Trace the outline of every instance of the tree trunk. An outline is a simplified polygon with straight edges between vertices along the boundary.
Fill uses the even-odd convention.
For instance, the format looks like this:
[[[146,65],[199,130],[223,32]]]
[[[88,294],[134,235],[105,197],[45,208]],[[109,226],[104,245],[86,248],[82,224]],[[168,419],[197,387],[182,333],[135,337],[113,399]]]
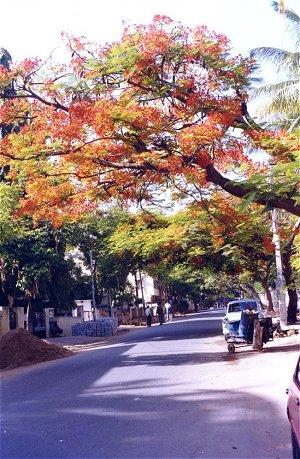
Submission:
[[[30,296],[28,296],[27,301],[28,299],[27,312],[27,330],[31,332],[32,334],[34,331],[34,310],[32,302],[32,297]]]
[[[263,279],[262,284],[266,294],[267,302],[268,306],[267,307],[267,311],[269,312],[274,310],[273,300],[270,292],[268,282],[265,282]]]
[[[294,324],[297,320],[297,314],[298,298],[295,281],[291,264],[291,257],[295,248],[293,246],[295,237],[299,230],[300,224],[300,219],[298,219],[293,229],[293,233],[286,243],[283,248],[282,258],[283,266],[283,273],[285,280],[286,285],[289,298],[288,306],[287,311],[287,320],[289,324]]]
[[[134,275],[135,285],[135,293],[137,299],[138,297],[138,289],[137,274],[135,270],[133,274]]]
[[[290,262],[290,258],[292,253],[292,249],[287,251],[285,249],[282,256],[283,262],[283,273],[285,280],[286,285],[289,299],[288,303],[287,314],[287,320],[289,324],[295,323],[297,320],[297,311],[298,297],[295,285],[294,275],[292,269]]]
[[[267,307],[268,312],[273,311],[274,311],[273,301],[272,298],[269,288],[269,278],[272,261],[270,261],[267,265],[266,269],[266,273],[264,278],[262,278],[261,282],[266,294],[268,306]]]
[[[259,302],[260,300],[260,299],[259,295],[254,286],[251,282],[247,282],[246,286],[248,291],[252,294],[252,296],[258,300]]]

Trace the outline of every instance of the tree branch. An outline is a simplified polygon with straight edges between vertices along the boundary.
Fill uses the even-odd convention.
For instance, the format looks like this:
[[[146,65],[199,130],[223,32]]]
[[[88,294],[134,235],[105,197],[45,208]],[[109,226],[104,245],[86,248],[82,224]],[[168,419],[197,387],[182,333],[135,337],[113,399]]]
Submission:
[[[295,199],[276,197],[276,196],[271,198],[265,194],[259,192],[259,190],[254,186],[247,186],[247,188],[239,182],[233,181],[227,178],[222,175],[216,170],[212,164],[209,164],[206,168],[206,176],[208,181],[212,183],[221,187],[225,191],[231,194],[240,198],[246,198],[252,192],[256,192],[257,196],[252,200],[255,202],[262,205],[266,205],[285,210],[291,213],[300,217],[300,205],[297,205]]]

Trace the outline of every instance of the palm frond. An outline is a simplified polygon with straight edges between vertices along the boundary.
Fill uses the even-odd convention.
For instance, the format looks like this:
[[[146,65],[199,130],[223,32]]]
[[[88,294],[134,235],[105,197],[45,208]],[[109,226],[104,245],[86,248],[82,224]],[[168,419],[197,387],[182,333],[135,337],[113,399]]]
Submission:
[[[298,52],[294,52],[296,53],[291,53],[291,54],[287,59],[284,66],[284,69],[290,73],[290,75],[294,75],[297,76],[299,75],[300,63],[300,53]]]
[[[267,47],[258,47],[260,48],[255,48],[251,50],[250,55],[250,57],[267,61],[273,64],[277,67],[283,68],[282,67],[283,63],[290,60],[293,53],[292,53],[288,51],[277,48]]]
[[[300,60],[300,52],[292,52],[277,48],[267,47],[259,47],[251,50],[250,56],[259,60],[265,61],[274,65],[280,80],[286,80],[277,83],[264,85],[251,91],[251,98],[261,98],[261,107],[258,112],[259,123],[264,122],[273,124],[274,127],[283,126],[292,130],[299,125],[300,110],[299,101],[300,80],[299,76]],[[286,21],[288,29],[295,40],[297,46],[299,46],[300,38],[300,18],[293,10],[284,7],[284,1],[273,1],[272,6],[276,12],[281,14]]]
[[[296,130],[299,126],[300,128],[300,116],[297,116],[299,117],[293,120],[290,120],[291,122],[287,127],[291,133],[292,132],[294,131],[292,130]],[[283,126],[285,127],[287,126]]]
[[[287,29],[290,31],[291,37],[295,39],[295,43],[298,48],[300,45],[300,16],[291,9],[287,8],[286,7],[283,11],[281,8],[280,4],[276,1],[272,1],[272,6],[273,8],[276,12],[284,15],[288,21],[287,25]]]
[[[291,85],[285,82],[278,85],[275,94],[273,85],[267,85],[262,88],[258,88],[252,91],[252,97],[260,97],[261,101],[261,105],[256,110],[256,122],[261,126],[273,129],[276,128],[282,128],[287,129],[291,132],[299,126],[300,120],[299,93],[299,84]],[[272,93],[272,97],[270,94],[270,89]]]
[[[299,98],[299,80],[290,80],[274,84],[264,85],[263,87],[257,88],[252,91],[252,98],[262,97],[266,99],[260,109],[258,110],[259,122],[263,121],[275,124],[279,122],[286,127],[293,125],[300,115]]]
[[[261,96],[267,96],[270,98],[274,96],[279,93],[287,93],[287,92],[296,94],[295,95],[296,98],[298,93],[299,96],[299,79],[294,79],[296,80],[289,80],[273,84],[269,84],[256,88],[251,91],[250,95],[252,99]]]

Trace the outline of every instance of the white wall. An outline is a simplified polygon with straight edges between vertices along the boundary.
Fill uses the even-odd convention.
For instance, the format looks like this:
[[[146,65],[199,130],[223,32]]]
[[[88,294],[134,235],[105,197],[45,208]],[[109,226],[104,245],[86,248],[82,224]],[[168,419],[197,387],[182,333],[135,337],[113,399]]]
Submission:
[[[82,321],[86,321],[93,320],[92,307],[92,300],[90,299],[87,299],[83,300],[75,300],[75,304],[76,303],[78,308],[80,308],[82,312],[82,316],[79,316],[78,311],[77,309],[73,309],[72,312],[72,316],[75,317],[79,317]]]
[[[72,335],[72,326],[76,324],[76,323],[83,322],[83,318],[81,317],[61,316],[55,318],[57,321],[59,327],[63,329],[63,332],[61,336],[67,337],[71,337]]]
[[[143,295],[142,296],[142,291],[140,287],[140,279],[139,275],[137,275],[138,287],[138,297],[141,298],[145,297],[144,298],[145,303],[151,303],[151,297],[154,295],[158,296],[160,295],[160,291],[159,289],[154,287],[154,279],[148,275],[142,272],[141,274],[142,280],[143,291]],[[129,273],[128,280],[135,289],[135,279],[133,275]]]

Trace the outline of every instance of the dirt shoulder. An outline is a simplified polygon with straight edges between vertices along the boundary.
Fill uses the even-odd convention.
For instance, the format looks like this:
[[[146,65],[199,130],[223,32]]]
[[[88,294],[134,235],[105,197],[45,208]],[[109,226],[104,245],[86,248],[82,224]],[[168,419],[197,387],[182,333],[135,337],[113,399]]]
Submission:
[[[130,331],[138,327],[125,327],[119,329],[117,334],[109,337],[97,337],[79,336],[39,339],[26,330],[20,328],[12,330],[0,338],[0,352],[1,356],[0,367],[0,378],[5,379],[19,375],[27,371],[34,366],[40,365],[46,362],[53,360],[70,357],[76,353],[111,344],[117,343],[119,339]]]
[[[92,348],[99,347],[104,345],[111,344],[118,341],[119,337],[121,337],[125,335],[131,331],[136,330],[140,328],[146,328],[142,326],[129,326],[119,328],[117,334],[111,336],[105,337],[76,336],[68,337],[48,338],[44,340],[45,342],[66,348],[74,352],[78,352]]]

